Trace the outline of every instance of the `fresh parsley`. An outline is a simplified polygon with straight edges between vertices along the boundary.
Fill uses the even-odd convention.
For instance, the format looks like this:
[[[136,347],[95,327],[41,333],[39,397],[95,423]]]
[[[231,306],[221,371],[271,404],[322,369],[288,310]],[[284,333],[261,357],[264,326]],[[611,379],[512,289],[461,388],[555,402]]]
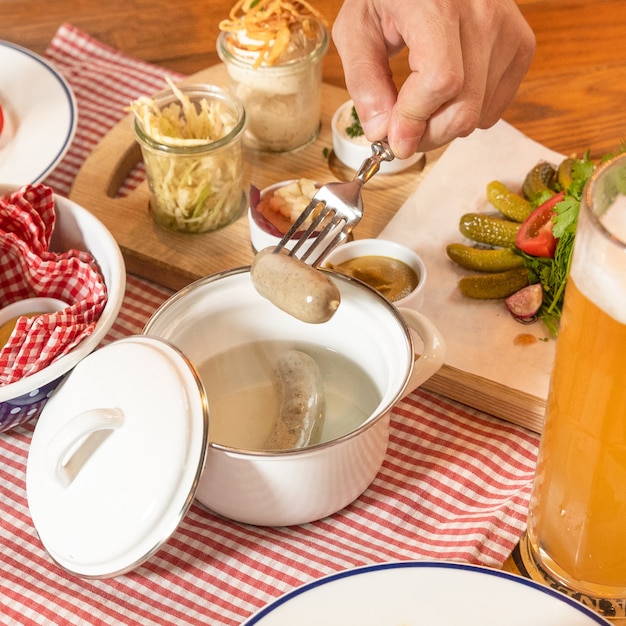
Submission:
[[[352,121],[351,125],[345,128],[346,133],[349,137],[354,138],[361,136],[364,134],[358,115],[354,106],[352,106],[351,111],[351,115]]]
[[[581,199],[584,187],[595,167],[587,152],[582,159],[573,159],[570,163],[570,181],[564,186],[565,196],[554,208],[553,233],[558,240],[554,258],[535,257],[522,253],[525,263],[531,274],[531,282],[540,282],[544,290],[544,299],[539,315],[553,336],[557,335],[562,310],[564,294],[570,267]]]

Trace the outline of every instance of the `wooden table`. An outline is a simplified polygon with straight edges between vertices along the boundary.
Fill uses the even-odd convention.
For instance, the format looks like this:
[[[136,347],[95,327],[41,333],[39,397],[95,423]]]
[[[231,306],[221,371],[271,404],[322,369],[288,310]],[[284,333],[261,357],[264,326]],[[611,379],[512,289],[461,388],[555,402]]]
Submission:
[[[520,8],[536,34],[538,45],[536,56],[515,100],[506,112],[504,118],[537,141],[563,153],[582,152],[588,148],[595,157],[615,148],[626,135],[626,117],[623,112],[626,95],[626,54],[623,49],[626,38],[626,0],[519,0]],[[219,19],[231,8],[232,0],[216,0],[201,2],[194,0],[113,0],[103,3],[98,0],[0,0],[0,37],[42,54],[61,22],[70,22],[101,41],[133,56],[188,74],[194,73],[218,62],[215,47]],[[324,64],[324,81],[344,88],[343,71],[336,50],[332,44]],[[317,0],[315,4],[332,23],[340,4],[335,0]],[[406,54],[393,59],[393,67],[398,83],[407,75]]]

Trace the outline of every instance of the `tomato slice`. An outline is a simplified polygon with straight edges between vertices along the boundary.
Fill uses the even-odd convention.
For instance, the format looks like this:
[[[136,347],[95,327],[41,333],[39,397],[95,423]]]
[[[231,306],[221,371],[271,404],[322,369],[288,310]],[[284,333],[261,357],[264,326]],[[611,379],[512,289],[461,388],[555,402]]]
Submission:
[[[554,207],[564,198],[565,192],[561,191],[553,196],[534,210],[522,224],[516,236],[515,245],[521,250],[532,256],[541,257],[553,258],[556,250],[557,240],[554,236],[552,231],[553,225],[552,218],[554,214]]]

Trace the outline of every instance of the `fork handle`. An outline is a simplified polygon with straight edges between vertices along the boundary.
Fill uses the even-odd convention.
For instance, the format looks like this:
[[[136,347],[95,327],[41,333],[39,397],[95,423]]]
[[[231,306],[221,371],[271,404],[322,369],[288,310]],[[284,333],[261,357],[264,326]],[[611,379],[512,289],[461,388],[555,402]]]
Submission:
[[[394,160],[395,156],[390,147],[387,139],[383,139],[378,141],[373,142],[371,146],[373,156],[380,156],[380,161],[390,161]]]
[[[379,171],[381,162],[386,161],[392,161],[395,157],[389,146],[388,141],[385,139],[371,143],[372,155],[363,162],[356,174],[354,179],[363,185],[373,176]]]

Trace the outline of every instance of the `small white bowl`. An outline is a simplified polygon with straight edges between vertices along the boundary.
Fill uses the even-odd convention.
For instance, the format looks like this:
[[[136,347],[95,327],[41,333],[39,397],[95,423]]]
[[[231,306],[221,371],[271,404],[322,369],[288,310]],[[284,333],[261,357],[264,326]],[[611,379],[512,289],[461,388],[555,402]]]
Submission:
[[[54,298],[40,297],[33,298],[28,298],[15,302],[0,309],[0,327],[11,320],[21,316],[36,313],[51,313],[59,311],[69,306],[66,302]]]
[[[423,307],[427,275],[427,271],[424,263],[420,256],[413,250],[405,246],[389,240],[372,238],[351,241],[338,247],[330,253],[322,263],[323,267],[331,267],[354,258],[369,256],[382,256],[401,261],[408,265],[417,274],[418,280],[417,287],[406,296],[393,302],[394,306],[401,308],[410,308],[414,310],[419,310]]]
[[[345,129],[353,123],[351,112],[353,101],[349,100],[340,106],[335,112],[331,121],[331,125],[334,154],[343,164],[354,170],[358,170],[364,161],[372,155],[371,144],[364,135],[357,137],[349,137]],[[416,153],[407,159],[395,159],[391,161],[382,162],[378,174],[393,174],[401,172],[415,164],[423,157],[423,153]]]
[[[248,208],[248,220],[249,224],[251,245],[255,253],[267,248],[276,246],[282,238],[281,234],[269,224],[263,222],[263,217],[258,218],[250,205]],[[260,197],[262,198],[266,195],[272,193],[279,188],[295,182],[298,179],[294,179],[279,182],[267,187],[260,191]],[[286,249],[291,249],[298,240],[297,235],[293,240],[286,245]],[[317,239],[315,234],[310,237],[311,243]],[[334,233],[332,230],[326,238],[328,241]],[[302,252],[307,249],[306,243],[302,248]],[[318,188],[319,183],[315,183]]]

